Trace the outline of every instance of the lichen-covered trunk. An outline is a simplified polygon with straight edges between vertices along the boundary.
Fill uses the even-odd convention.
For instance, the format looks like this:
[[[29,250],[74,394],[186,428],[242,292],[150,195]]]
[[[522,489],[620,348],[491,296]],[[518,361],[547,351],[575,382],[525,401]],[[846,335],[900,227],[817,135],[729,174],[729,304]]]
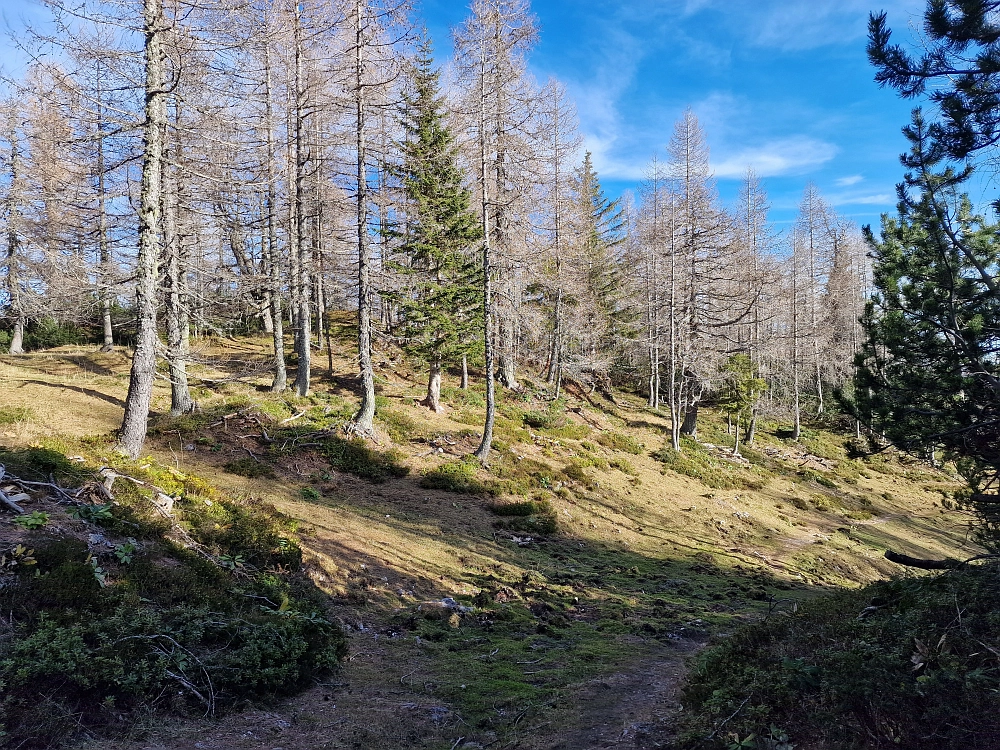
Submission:
[[[462,366],[460,386],[461,390],[467,390],[469,386],[468,363],[468,359],[466,354],[462,354]]]
[[[441,387],[441,363],[438,359],[430,364],[427,392],[423,404],[436,413],[442,412],[443,408],[440,401]]]
[[[364,61],[363,54],[364,45],[362,11],[362,0],[355,0],[355,38],[355,128],[357,163],[356,190],[358,269],[358,331],[359,365],[362,389],[362,398],[358,413],[353,418],[351,426],[352,432],[363,437],[374,436],[375,394],[372,355],[372,319],[371,260],[368,240],[367,169],[365,119]]]
[[[167,256],[165,308],[165,323],[167,338],[167,356],[171,389],[171,414],[175,416],[192,411],[194,406],[189,390],[186,366],[188,354],[186,329],[188,324],[185,308],[187,304],[184,279],[185,271],[182,261],[181,240],[178,229],[179,186],[176,168],[165,168],[163,199],[163,215],[164,237]],[[179,162],[179,148],[175,148],[172,161]],[[166,159],[166,165],[172,160]]]
[[[118,449],[135,460],[139,457],[145,440],[156,361],[157,329],[157,291],[162,175],[162,136],[166,120],[162,38],[165,29],[162,0],[144,0],[145,97],[144,148],[138,217],[139,223],[136,271],[136,301],[137,333],[123,420],[118,436]]]
[[[310,304],[310,250],[305,238],[306,217],[304,206],[307,150],[305,143],[304,122],[306,116],[305,87],[302,65],[303,51],[301,36],[300,5],[296,3],[294,17],[294,42],[295,128],[294,133],[295,149],[295,180],[294,191],[297,268],[298,273],[295,283],[298,292],[295,337],[295,349],[297,356],[295,387],[296,396],[304,397],[309,394],[311,369],[310,327],[311,323]]]

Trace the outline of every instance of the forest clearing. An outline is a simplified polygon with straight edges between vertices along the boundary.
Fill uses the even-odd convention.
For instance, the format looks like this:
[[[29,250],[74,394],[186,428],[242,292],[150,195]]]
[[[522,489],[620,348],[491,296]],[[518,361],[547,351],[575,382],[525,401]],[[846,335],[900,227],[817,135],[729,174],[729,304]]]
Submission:
[[[1000,203],[994,192],[1000,125],[1000,0],[927,0],[921,28],[898,43],[887,14],[829,0],[623,4],[608,15],[595,4],[537,0],[547,31],[527,0],[473,0],[460,19],[448,3],[375,0],[45,0],[20,19],[0,59],[0,745],[18,750],[303,750],[667,748],[689,750],[1000,750]],[[894,142],[879,133],[889,109],[876,86],[920,102]],[[589,22],[594,51],[574,37]]]
[[[571,387],[557,404],[525,380],[523,393],[501,403],[495,463],[462,475],[462,482],[503,485],[497,494],[440,483],[474,446],[474,421],[481,418],[482,387],[444,388],[445,412],[435,415],[419,404],[426,387],[420,372],[394,351],[377,353],[378,442],[370,447],[378,465],[406,468],[360,478],[372,465],[346,467],[326,458],[317,441],[339,440],[356,398],[351,377],[333,378],[318,368],[310,398],[268,393],[268,378],[233,375],[267,356],[266,339],[206,339],[195,347],[200,364],[191,368],[199,411],[171,419],[169,385],[160,379],[153,398],[152,436],[143,457],[116,470],[140,477],[202,477],[227,497],[271,503],[290,524],[310,578],[328,597],[323,610],[346,632],[348,651],[342,665],[294,698],[204,719],[194,704],[180,723],[142,715],[115,720],[111,713],[81,719],[139,735],[136,740],[84,744],[95,748],[663,747],[673,731],[683,662],[709,638],[839,587],[856,587],[901,571],[882,556],[887,548],[919,558],[970,557],[978,550],[966,540],[964,518],[941,504],[959,485],[952,476],[900,458],[850,459],[844,437],[828,429],[807,430],[799,441],[782,438],[779,424],[763,426],[747,461],[729,463],[732,440],[716,414],[706,414],[701,440],[718,448],[688,448],[715,470],[708,485],[670,469],[655,456],[669,438],[669,422],[635,397],[620,395],[616,405]],[[4,461],[33,445],[80,459],[92,472],[108,461],[127,383],[128,357],[69,346],[1,360]],[[36,547],[51,536],[105,534],[110,545],[125,541],[36,492],[24,510],[49,514],[42,529],[24,530],[3,514],[2,542]],[[195,494],[178,487],[175,517],[188,528],[199,523],[185,519]],[[109,550],[92,546],[112,583],[121,569]],[[349,349],[334,357],[334,372],[350,372]],[[527,506],[531,515],[505,515],[502,509]]]

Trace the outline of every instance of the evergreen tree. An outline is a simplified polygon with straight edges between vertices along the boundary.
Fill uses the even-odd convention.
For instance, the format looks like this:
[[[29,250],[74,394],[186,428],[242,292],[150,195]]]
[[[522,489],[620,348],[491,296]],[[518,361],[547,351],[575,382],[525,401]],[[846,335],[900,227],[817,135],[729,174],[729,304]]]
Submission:
[[[759,398],[767,389],[767,382],[760,377],[756,366],[749,355],[740,353],[730,357],[721,368],[725,377],[718,401],[719,407],[735,424],[734,455],[740,455],[740,444],[741,428],[745,423],[749,432],[749,424]]]
[[[874,254],[874,294],[862,320],[868,338],[858,358],[859,370],[855,380],[856,416],[898,447],[926,457],[941,449],[947,457],[960,459],[974,487],[985,477],[996,478],[1000,465],[1000,294],[995,274],[1000,265],[1000,229],[974,214],[969,199],[958,191],[971,172],[941,167],[943,156],[918,111],[911,126],[905,131],[913,147],[902,163],[912,170],[899,190],[898,218],[884,217],[880,241],[866,228],[866,238]]]
[[[868,57],[877,70],[876,82],[891,86],[907,99],[927,95],[940,111],[940,120],[928,127],[928,135],[952,158],[963,159],[979,149],[995,146],[1000,142],[1000,0],[929,0],[924,15],[924,37],[921,54],[915,57],[901,46],[892,43],[886,13],[872,14],[869,21]]]
[[[631,321],[630,312],[623,304],[625,293],[625,277],[615,250],[625,241],[625,215],[618,200],[610,200],[605,196],[588,150],[581,165],[575,172],[575,192],[577,197],[580,226],[581,252],[586,288],[585,302],[590,305],[585,316],[584,345],[584,356],[596,375],[608,369],[605,365],[598,365],[598,359],[621,350],[622,341],[635,337],[628,325]]]
[[[457,146],[445,120],[445,104],[439,93],[439,72],[433,69],[430,43],[423,43],[411,71],[411,87],[404,97],[402,164],[394,171],[401,184],[403,199],[400,214],[390,234],[400,242],[400,251],[407,262],[394,266],[409,280],[404,289],[394,295],[402,320],[398,333],[404,350],[429,364],[429,380],[425,405],[440,412],[441,364],[468,352],[481,326],[482,284],[472,251],[482,236],[478,217],[470,208],[471,193],[463,184],[463,173],[457,162]]]

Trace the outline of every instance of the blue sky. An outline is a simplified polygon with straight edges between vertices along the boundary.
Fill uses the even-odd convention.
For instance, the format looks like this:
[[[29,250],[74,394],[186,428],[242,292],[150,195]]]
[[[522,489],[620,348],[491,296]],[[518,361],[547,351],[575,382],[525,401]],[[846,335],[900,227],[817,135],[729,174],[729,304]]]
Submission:
[[[811,179],[840,213],[860,223],[877,223],[880,213],[895,210],[894,187],[903,174],[897,158],[907,147],[900,131],[914,105],[875,85],[865,54],[867,13],[886,9],[892,27],[902,39],[912,39],[919,28],[924,0],[571,0],[533,0],[541,31],[540,41],[529,62],[540,81],[553,74],[566,83],[577,104],[582,129],[606,189],[611,195],[636,186],[654,152],[662,157],[676,120],[689,105],[706,131],[721,198],[726,202],[736,197],[740,176],[750,162],[762,177],[772,203],[772,218],[778,227],[794,219],[803,188]],[[465,18],[467,7],[453,0],[423,0],[421,10],[439,52],[448,51],[448,29]]]
[[[902,40],[914,38],[926,0],[535,0],[532,7],[540,26],[540,39],[529,64],[541,82],[553,74],[566,84],[577,105],[583,134],[608,194],[636,188],[653,153],[662,157],[676,120],[689,105],[705,129],[722,200],[734,199],[742,172],[751,163],[763,179],[772,204],[772,219],[779,228],[794,219],[804,185],[812,180],[835,209],[859,223],[877,223],[880,213],[894,210],[894,185],[902,178],[897,156],[907,147],[900,131],[913,104],[876,85],[864,52],[867,16],[871,10],[887,10],[892,28]],[[450,52],[450,29],[467,16],[467,3],[454,0],[422,0],[418,8],[442,57]],[[20,19],[43,12],[34,0],[0,0],[0,12],[9,28],[17,29]]]

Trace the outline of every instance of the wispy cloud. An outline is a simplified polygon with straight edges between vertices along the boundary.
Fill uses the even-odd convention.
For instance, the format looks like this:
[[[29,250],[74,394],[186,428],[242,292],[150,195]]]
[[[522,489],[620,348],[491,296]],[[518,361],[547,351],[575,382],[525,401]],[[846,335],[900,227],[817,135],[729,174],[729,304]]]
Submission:
[[[792,137],[771,141],[756,147],[747,148],[735,154],[726,157],[712,165],[715,175],[721,179],[742,177],[750,166],[760,178],[809,173],[834,158],[838,148],[831,143],[803,136]]]
[[[850,187],[863,181],[864,177],[861,175],[851,175],[835,179],[834,184],[838,187]]]
[[[865,194],[835,194],[827,197],[828,202],[834,206],[849,205],[880,205],[889,207],[895,204],[897,200],[897,196],[891,193]]]

